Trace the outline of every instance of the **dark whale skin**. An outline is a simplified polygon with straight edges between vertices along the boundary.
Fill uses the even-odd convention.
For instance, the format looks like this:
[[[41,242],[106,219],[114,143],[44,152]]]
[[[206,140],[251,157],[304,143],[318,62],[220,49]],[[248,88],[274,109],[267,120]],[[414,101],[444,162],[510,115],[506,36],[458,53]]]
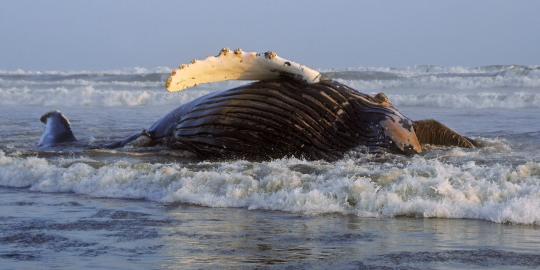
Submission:
[[[41,116],[40,121],[45,124],[45,129],[37,145],[39,149],[44,149],[51,148],[64,145],[72,144],[77,141],[71,129],[69,121],[61,112],[57,111],[51,111],[46,113]]]
[[[348,151],[360,145],[387,149],[391,151],[407,154],[420,153],[421,149],[413,129],[413,122],[396,110],[386,98],[368,96],[336,81],[324,81],[314,84],[307,84],[297,80],[281,79],[273,81],[261,81],[204,96],[183,105],[162,118],[148,130],[153,138],[162,138],[169,147],[188,151],[203,159],[237,159],[262,160],[294,156],[310,160],[322,159],[327,160],[339,159]]]

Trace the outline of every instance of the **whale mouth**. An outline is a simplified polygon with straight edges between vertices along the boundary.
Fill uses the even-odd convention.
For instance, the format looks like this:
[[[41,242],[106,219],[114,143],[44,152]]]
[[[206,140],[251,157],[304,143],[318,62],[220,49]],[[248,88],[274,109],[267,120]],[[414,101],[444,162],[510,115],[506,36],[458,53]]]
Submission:
[[[381,121],[382,128],[384,128],[384,132],[387,137],[391,139],[392,144],[402,153],[406,155],[410,155],[417,154],[421,153],[423,150],[413,129],[406,126],[393,118]]]

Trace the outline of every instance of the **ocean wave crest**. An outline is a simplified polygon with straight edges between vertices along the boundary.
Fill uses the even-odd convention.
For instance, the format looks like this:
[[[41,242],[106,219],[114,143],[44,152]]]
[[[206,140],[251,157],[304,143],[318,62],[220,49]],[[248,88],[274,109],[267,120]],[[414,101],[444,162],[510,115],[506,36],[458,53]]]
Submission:
[[[474,109],[497,108],[506,108],[510,109],[521,108],[540,108],[540,93],[520,92],[507,93],[489,92],[481,92],[479,93],[442,93],[418,94],[388,95],[393,104],[397,106],[435,107],[450,108],[470,108]]]
[[[366,89],[375,89],[384,90],[393,89],[407,91],[418,89],[422,89],[434,91],[457,90],[492,89],[528,89],[540,87],[540,78],[506,76],[486,77],[442,77],[430,75],[431,76],[409,78],[405,78],[386,80],[377,79],[371,80],[351,80],[337,79],[341,82],[359,90]]]
[[[480,219],[500,223],[540,224],[540,162],[529,162],[514,166],[502,164],[487,166],[470,161],[460,164],[453,164],[436,158],[414,157],[406,162],[368,162],[347,158],[334,163],[312,162],[295,159],[282,159],[258,163],[239,161],[212,163],[208,162],[185,164],[176,163],[164,164],[118,162],[110,163],[89,162],[85,159],[63,159],[55,161],[34,157],[20,157],[7,155],[0,151],[0,185],[11,187],[27,187],[31,190],[49,192],[72,192],[100,197],[145,199],[165,203],[179,202],[212,207],[235,207],[287,211],[308,214],[332,213],[353,214],[364,217],[388,217],[401,216]]]
[[[17,88],[0,89],[0,104],[5,105],[29,105],[52,106],[96,106],[113,107],[130,106],[153,105],[159,105],[182,104],[195,98],[209,93],[208,90],[191,91],[180,95],[173,95],[165,91],[141,90],[122,90],[96,89],[92,86],[85,86],[73,88],[60,87],[49,89],[32,89],[27,87]]]
[[[162,90],[151,90],[143,87],[129,90],[125,89],[100,89],[90,85],[73,87],[59,87],[40,89],[25,87],[0,88],[0,105],[29,105],[52,106],[81,106],[114,107],[152,105],[156,106],[163,105],[179,105],[211,92],[215,89],[226,89],[236,86],[233,84],[219,86],[201,87],[179,93],[172,94]],[[450,92],[387,94],[394,105],[398,107],[404,106],[483,109],[488,108],[540,108],[540,93],[522,91],[510,92],[481,91],[476,93],[456,92]]]
[[[371,67],[328,71],[323,74],[328,77],[335,79],[365,93],[385,92],[397,106],[405,106],[464,108],[540,108],[540,67],[534,66],[503,65],[472,68],[458,67],[418,66],[406,68]],[[0,71],[0,105],[35,105],[52,106],[56,105],[77,106],[127,106],[179,104],[192,98],[197,97],[197,93],[222,90],[245,84],[247,82],[227,82],[200,86],[191,91],[174,94],[167,93],[163,86],[169,70],[165,68],[147,69],[134,69],[111,71],[65,71]]]

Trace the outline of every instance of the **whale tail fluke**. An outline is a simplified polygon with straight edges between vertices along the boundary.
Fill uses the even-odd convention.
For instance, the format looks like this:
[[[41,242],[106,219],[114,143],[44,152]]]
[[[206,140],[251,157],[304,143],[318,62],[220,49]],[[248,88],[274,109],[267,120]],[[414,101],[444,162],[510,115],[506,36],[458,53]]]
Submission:
[[[67,143],[73,142],[77,141],[71,129],[70,123],[68,119],[59,111],[51,111],[44,114],[40,117],[40,121],[45,124],[45,130],[38,144],[38,147],[52,147]]]
[[[39,149],[44,149],[61,146],[82,146],[83,148],[96,149],[102,149],[100,148],[110,149],[121,148],[129,144],[142,147],[155,145],[157,142],[153,140],[152,136],[148,131],[143,130],[132,135],[122,140],[110,143],[97,145],[86,145],[79,143],[72,131],[70,123],[67,117],[59,111],[55,110],[56,111],[51,111],[44,114],[40,117],[40,121],[45,125],[45,129],[38,143]]]

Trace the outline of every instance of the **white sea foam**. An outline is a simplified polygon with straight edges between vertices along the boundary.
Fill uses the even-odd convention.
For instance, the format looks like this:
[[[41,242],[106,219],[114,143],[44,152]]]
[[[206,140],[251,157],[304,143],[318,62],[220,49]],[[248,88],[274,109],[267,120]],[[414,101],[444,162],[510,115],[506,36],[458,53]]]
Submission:
[[[0,89],[0,105],[30,105],[53,106],[103,106],[107,107],[126,106],[157,105],[182,104],[195,98],[209,93],[209,90],[201,89],[198,91],[191,91],[174,95],[170,94],[165,91],[143,90],[124,90],[96,89],[92,86],[83,86],[74,88],[58,87],[50,89],[32,89],[27,87],[17,88]]]
[[[360,89],[371,88],[402,88],[453,89],[476,89],[514,87],[514,88],[533,87],[540,85],[540,67],[536,66],[492,66],[475,68],[455,67],[427,66],[416,66],[418,67],[400,68],[401,69],[383,67],[375,68],[370,67],[331,71],[330,76],[351,84]]]
[[[443,107],[456,108],[540,108],[540,67],[532,66],[498,66],[474,68],[456,67],[419,66],[408,68],[360,68],[332,71],[338,80],[360,91],[368,93],[385,92],[397,106]],[[163,68],[148,69],[136,68],[132,69],[107,71],[0,71],[0,105],[85,106],[127,106],[179,104],[196,97],[200,93],[231,88],[246,82],[229,82],[199,87],[193,91],[180,94],[169,94],[162,88],[169,69]]]
[[[153,89],[163,88],[164,83],[160,81],[144,81],[140,80],[124,81],[117,81],[113,80],[107,81],[98,81],[87,79],[65,79],[58,81],[47,81],[25,80],[12,80],[0,79],[0,85],[4,88],[9,88],[24,87],[36,89],[45,89],[55,87],[55,86],[67,88],[85,86],[91,86],[97,88],[108,88],[116,90],[129,90],[142,88]]]
[[[433,75],[427,76],[415,77],[386,80],[380,80],[376,79],[368,80],[348,80],[338,79],[338,80],[356,89],[377,89],[381,90],[392,89],[402,89],[406,90],[415,89],[448,90],[448,89],[461,90],[490,89],[496,88],[499,89],[509,89],[536,88],[540,87],[540,77],[516,76],[473,77],[456,76],[450,77],[441,77]]]
[[[103,106],[107,107],[153,105],[179,105],[213,91],[211,87],[198,88],[177,94],[172,94],[162,90],[157,90],[140,88],[131,90],[105,89],[98,89],[91,85],[72,87],[59,87],[43,89],[36,89],[24,87],[0,88],[0,105],[30,105],[53,106]],[[519,91],[515,92],[500,92],[490,91],[470,93],[460,92],[456,93],[450,92],[388,94],[391,101],[397,106],[439,107],[456,108],[540,108],[540,93]]]
[[[473,108],[477,109],[492,108],[540,108],[540,93],[522,92],[501,93],[499,92],[480,92],[478,93],[442,93],[420,94],[410,94],[396,95],[394,94],[388,95],[393,104],[397,106],[439,107],[452,108]]]
[[[540,163],[532,161],[515,166],[502,164],[482,165],[472,161],[456,164],[438,158],[416,157],[400,162],[372,162],[350,158],[333,163],[311,162],[295,159],[283,159],[258,163],[243,161],[189,164],[167,164],[131,163],[124,161],[102,164],[81,159],[50,160],[36,157],[20,157],[7,155],[0,151],[0,185],[12,187],[28,187],[34,191],[57,192],[72,192],[94,196],[118,198],[138,198],[161,202],[179,202],[214,207],[241,207],[251,209],[266,209],[296,212],[305,214],[334,213],[353,214],[366,217],[405,216],[482,219],[499,223],[540,224]],[[460,150],[460,154],[466,156],[469,152]]]
[[[128,68],[109,70],[100,70],[96,71],[88,70],[74,70],[70,71],[54,70],[26,70],[22,69],[10,70],[0,70],[0,75],[23,75],[27,76],[36,75],[71,75],[86,74],[95,75],[99,76],[107,74],[114,75],[137,74],[162,73],[170,73],[172,68],[161,66],[158,67],[151,68],[137,67]]]

